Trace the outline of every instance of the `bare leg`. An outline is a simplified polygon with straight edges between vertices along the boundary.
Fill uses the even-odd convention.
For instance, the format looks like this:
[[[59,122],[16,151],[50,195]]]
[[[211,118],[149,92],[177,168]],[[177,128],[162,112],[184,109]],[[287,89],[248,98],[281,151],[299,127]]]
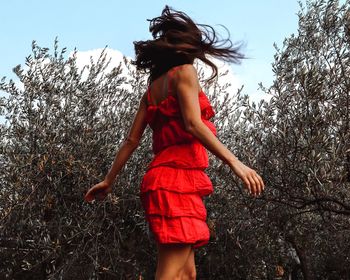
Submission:
[[[158,260],[155,280],[180,280],[180,273],[187,261],[190,255],[191,251],[191,244],[158,244]]]
[[[193,248],[191,248],[191,251],[189,256],[183,268],[180,273],[180,279],[183,280],[196,280],[196,276],[195,257],[195,253]]]

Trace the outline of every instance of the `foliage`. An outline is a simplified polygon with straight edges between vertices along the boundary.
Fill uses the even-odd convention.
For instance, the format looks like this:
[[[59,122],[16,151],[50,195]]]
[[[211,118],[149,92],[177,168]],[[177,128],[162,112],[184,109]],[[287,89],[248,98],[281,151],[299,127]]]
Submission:
[[[245,194],[240,183],[229,168],[210,154],[210,166],[207,171],[214,184],[215,193],[205,199],[212,236],[209,244],[196,252],[198,279],[290,279],[348,279],[350,275],[349,267],[350,171],[349,86],[350,2],[340,5],[334,0],[308,1],[306,8],[301,5],[298,34],[285,39],[282,50],[277,48],[273,68],[275,79],[271,88],[260,87],[272,96],[270,100],[252,103],[242,90],[232,93],[227,84],[213,83],[205,88],[217,114],[213,120],[218,129],[218,138],[240,159],[257,170],[264,178],[266,190],[261,198],[252,199]],[[144,218],[138,195],[138,187],[146,166],[151,159],[151,130],[147,128],[141,144],[118,177],[113,193],[102,203],[88,204],[82,200],[85,190],[104,177],[133,119],[139,100],[145,89],[146,76],[134,70],[127,57],[109,73],[105,71],[109,63],[104,49],[98,61],[92,60],[87,68],[79,69],[76,62],[76,51],[66,59],[64,48],[59,52],[57,38],[52,53],[33,42],[31,55],[26,58],[26,67],[18,66],[13,69],[24,88],[19,87],[14,81],[1,80],[0,89],[9,95],[0,99],[0,114],[6,117],[6,124],[1,125],[0,214],[0,279],[122,279],[153,279],[156,263],[156,248]]]

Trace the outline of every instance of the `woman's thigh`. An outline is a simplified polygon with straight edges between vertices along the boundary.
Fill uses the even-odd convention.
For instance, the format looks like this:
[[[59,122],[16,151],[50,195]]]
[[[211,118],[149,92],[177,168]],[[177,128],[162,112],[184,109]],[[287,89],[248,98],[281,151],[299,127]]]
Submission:
[[[160,279],[163,280],[167,279],[172,280],[179,276],[181,271],[184,267],[191,253],[192,249],[191,244],[158,244],[158,259],[156,275],[156,280]]]

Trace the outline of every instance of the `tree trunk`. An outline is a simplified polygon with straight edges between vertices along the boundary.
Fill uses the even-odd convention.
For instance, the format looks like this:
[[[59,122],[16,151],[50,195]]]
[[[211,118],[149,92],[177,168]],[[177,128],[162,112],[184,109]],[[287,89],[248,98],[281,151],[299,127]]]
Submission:
[[[310,261],[309,260],[309,255],[308,257],[304,249],[296,243],[295,238],[292,236],[291,236],[286,239],[292,244],[292,245],[296,251],[297,254],[300,261],[300,264],[304,280],[314,280],[315,278],[314,274],[312,270]]]

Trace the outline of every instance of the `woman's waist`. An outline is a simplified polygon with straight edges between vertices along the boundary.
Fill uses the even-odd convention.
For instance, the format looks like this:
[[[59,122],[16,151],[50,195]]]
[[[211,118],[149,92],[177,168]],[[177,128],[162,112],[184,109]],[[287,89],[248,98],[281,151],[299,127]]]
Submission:
[[[157,152],[148,167],[148,169],[156,166],[163,165],[176,167],[183,168],[197,168],[204,169],[208,167],[208,155],[206,150],[202,144],[197,140],[187,143],[176,144],[170,145]]]

